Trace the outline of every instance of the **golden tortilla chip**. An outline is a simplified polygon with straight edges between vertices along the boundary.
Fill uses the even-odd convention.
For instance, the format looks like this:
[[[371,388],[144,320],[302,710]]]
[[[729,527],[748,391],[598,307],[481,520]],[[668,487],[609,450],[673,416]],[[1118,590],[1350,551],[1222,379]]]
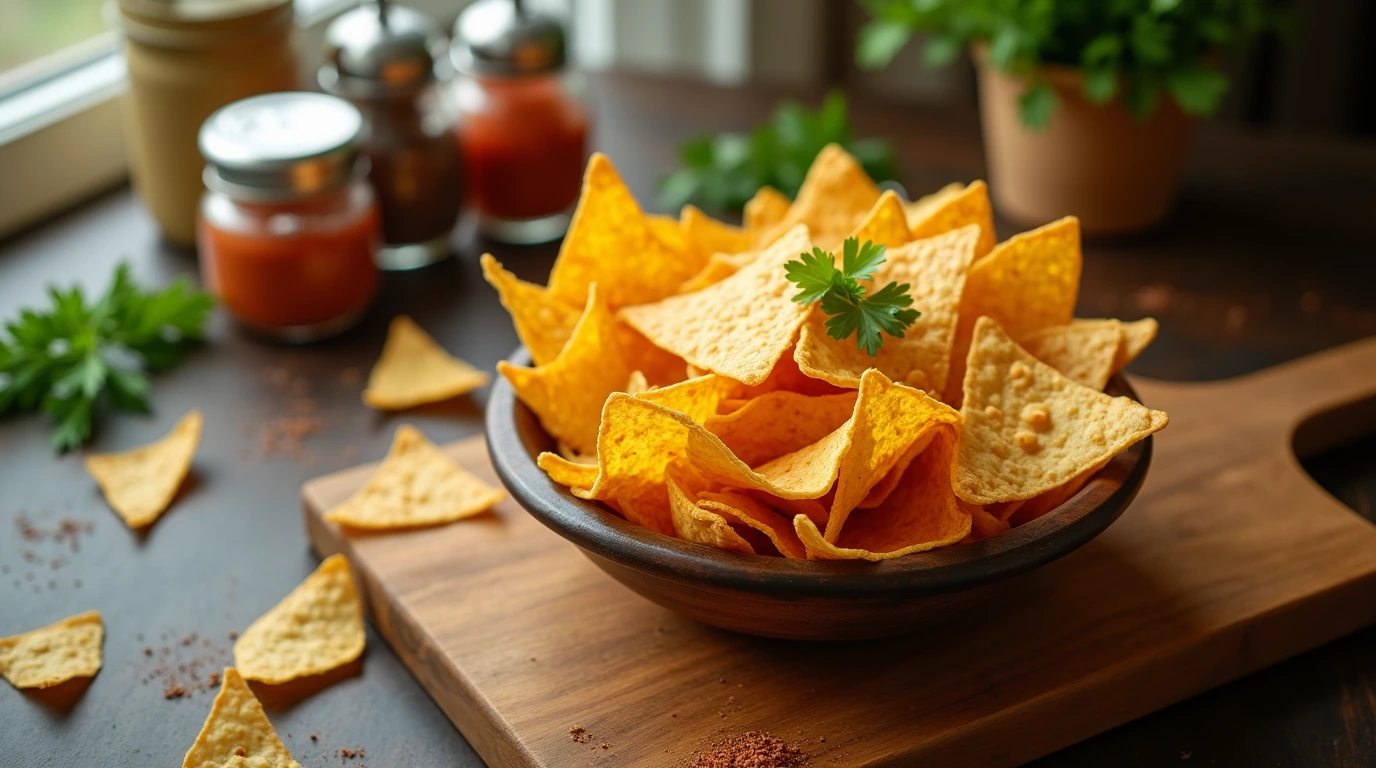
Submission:
[[[969,543],[982,540],[1006,531],[1010,529],[1009,523],[990,514],[984,507],[965,504],[964,508],[972,517],[972,528],[971,532],[962,543]]]
[[[714,511],[700,508],[672,478],[666,478],[667,488],[674,531],[683,540],[730,551],[755,554],[754,548],[732,528],[723,516]]]
[[[1156,319],[1148,317],[1137,321],[1121,323],[1123,334],[1123,342],[1115,359],[1113,369],[1115,373],[1123,369],[1135,359],[1156,337],[1159,327]]]
[[[18,689],[48,688],[78,677],[93,677],[102,666],[103,622],[98,611],[89,611],[25,633],[0,639],[0,674]]]
[[[619,320],[616,323],[616,335],[623,358],[628,368],[640,371],[645,377],[648,385],[654,387],[664,386],[685,380],[685,361],[671,353],[656,346],[635,329]]]
[[[883,245],[890,249],[896,248],[913,240],[907,224],[903,203],[895,191],[890,190],[883,193],[858,227],[848,236],[856,238],[862,245],[866,240]]]
[[[662,240],[669,230],[666,224],[655,225],[648,220],[606,156],[597,152],[589,160],[577,208],[550,275],[549,290],[555,296],[576,306],[582,306],[593,283],[598,283],[608,306],[616,307],[653,302],[671,294],[701,267]]]
[[[771,187],[766,186],[760,188],[744,208],[743,217],[745,227],[752,247],[759,248],[768,244],[764,239],[787,215],[792,202],[789,198]]]
[[[857,394],[853,392],[817,397],[786,391],[777,391],[764,394],[749,401],[742,407],[726,415],[715,415],[702,422],[707,430],[713,433],[746,465],[754,467],[817,442],[846,423],[852,415]]]
[[[996,241],[992,207],[985,182],[977,180],[948,198],[932,203],[933,207],[918,222],[911,224],[911,239],[929,238],[972,224],[980,226],[980,236],[975,248],[975,261],[979,261],[994,249]]]
[[[452,357],[409,317],[401,315],[393,319],[381,354],[371,373],[362,397],[365,405],[382,410],[400,410],[424,404],[444,401],[482,387],[489,382],[491,376],[462,360]]]
[[[905,213],[910,231],[949,201],[958,196],[965,190],[966,186],[960,182],[952,182],[938,190],[912,201],[905,203]]]
[[[702,510],[720,515],[728,521],[744,525],[765,535],[783,557],[794,559],[805,559],[806,552],[794,529],[790,519],[747,495],[728,491],[718,492],[704,491],[699,496],[697,506]]]
[[[551,480],[572,490],[590,491],[596,481],[599,472],[598,465],[573,461],[549,452],[542,452],[537,458],[537,465],[548,474]]]
[[[448,523],[484,512],[504,498],[504,491],[489,486],[465,470],[435,446],[417,429],[410,425],[402,425],[396,430],[389,454],[363,487],[351,497],[325,514],[323,520],[362,529],[387,530]]]
[[[1037,519],[1053,511],[1076,495],[1107,462],[1106,461],[1083,472],[1068,482],[1019,504],[1006,518],[1011,526],[1021,525]]]
[[[965,426],[952,474],[956,494],[968,503],[981,505],[1032,498],[1065,483],[1093,467],[1100,466],[1127,447],[1166,426],[1169,417],[1163,412],[1153,411],[1126,397],[1111,397],[1071,381],[1021,348],[993,319],[983,318],[977,323],[964,380],[964,398],[961,412]]]
[[[800,223],[807,225],[813,244],[827,251],[836,251],[846,237],[860,225],[880,197],[880,191],[855,158],[837,144],[830,144],[821,151],[813,162],[796,198],[784,218],[763,236],[763,243],[770,244]]]
[[[587,454],[595,449],[602,408],[608,394],[622,389],[628,381],[632,369],[623,358],[614,317],[602,299],[599,286],[593,285],[582,317],[561,353],[549,364],[533,368],[515,366],[503,361],[498,363],[498,371],[508,379],[517,395],[537,416],[548,433],[577,452]]]
[[[231,667],[223,670],[221,687],[203,727],[184,759],[183,768],[301,768],[281,741],[267,717],[261,705],[236,669]]]
[[[694,259],[701,264],[707,264],[709,258],[715,254],[733,254],[750,250],[751,246],[750,237],[744,229],[714,219],[692,205],[685,205],[680,212],[679,224],[687,243],[687,247],[695,252]]]
[[[829,542],[807,516],[800,515],[795,518],[795,528],[811,559],[862,559],[872,561],[890,559],[958,543],[971,532],[972,519],[951,490],[950,469],[956,437],[956,428],[948,426],[939,429],[927,448],[910,464],[903,477],[903,491],[876,509],[852,512],[836,542]]]
[[[690,259],[696,259],[696,251],[692,252],[691,245],[678,219],[668,216],[656,214],[648,214],[644,217],[649,227],[656,237],[667,247],[681,258]]]
[[[731,254],[723,253],[715,253],[711,255],[702,269],[679,288],[678,293],[689,293],[700,290],[721,281],[735,273],[758,258],[760,251],[749,250]]]
[[[791,348],[810,307],[791,301],[796,289],[787,280],[783,265],[811,247],[806,228],[799,226],[788,232],[751,264],[726,279],[700,291],[670,297],[656,303],[624,308],[619,316],[656,345],[701,368],[753,385],[764,381],[784,353]]]
[[[234,646],[235,666],[245,678],[272,684],[284,683],[297,678],[324,673],[354,661],[363,653],[365,642],[362,606],[347,560],[343,555],[333,555],[323,561],[316,571],[239,636]]]
[[[89,455],[85,461],[86,469],[93,476],[111,507],[122,517],[130,528],[141,528],[151,524],[168,508],[188,473],[202,435],[203,419],[199,410],[192,410],[180,420],[166,436],[153,443],[124,452]]]
[[[738,393],[744,387],[734,380],[712,374],[708,374],[667,386],[637,393],[638,398],[665,406],[686,415],[700,425],[716,415],[719,404],[724,400]]]
[[[1054,326],[1036,331],[1019,340],[1020,345],[1035,357],[1077,383],[1095,390],[1102,391],[1113,374],[1115,361],[1123,344],[1123,330],[1119,320],[1108,319],[1104,320],[1077,320],[1067,325]]]
[[[635,395],[648,390],[651,388],[643,372],[639,370],[633,370],[629,377],[624,391],[628,394]]]
[[[793,358],[804,374],[846,388],[858,387],[863,372],[874,367],[893,380],[941,396],[945,390],[967,273],[974,258],[974,248],[980,234],[977,228],[969,225],[954,232],[914,242],[886,251],[886,261],[879,266],[871,283],[880,287],[891,282],[907,283],[920,317],[898,338],[886,336],[874,357],[858,347],[853,337],[838,341],[829,336],[825,327],[826,315],[815,308],[803,327]]]
[[[570,336],[581,314],[582,308],[556,298],[545,287],[523,281],[504,269],[491,254],[482,254],[481,265],[485,279],[497,290],[502,304],[510,314],[518,336],[529,352],[535,365],[543,365],[556,358]]]

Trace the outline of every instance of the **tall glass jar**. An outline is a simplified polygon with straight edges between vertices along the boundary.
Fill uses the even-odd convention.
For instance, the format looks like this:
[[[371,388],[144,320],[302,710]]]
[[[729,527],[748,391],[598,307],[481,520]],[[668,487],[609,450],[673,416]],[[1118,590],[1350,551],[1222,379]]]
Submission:
[[[357,142],[363,117],[348,103],[328,95],[308,93],[279,93],[251,98],[229,105],[208,118],[200,134],[207,190],[201,200],[198,239],[203,275],[209,289],[237,321],[254,331],[289,342],[306,342],[348,329],[362,316],[378,288],[379,272],[374,260],[380,239],[378,209],[372,189],[365,179],[366,161],[358,156]]]

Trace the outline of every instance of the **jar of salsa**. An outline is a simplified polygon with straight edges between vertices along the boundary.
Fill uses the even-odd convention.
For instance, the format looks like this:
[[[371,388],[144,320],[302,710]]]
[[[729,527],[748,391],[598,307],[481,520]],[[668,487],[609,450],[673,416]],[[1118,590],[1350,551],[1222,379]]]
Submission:
[[[451,58],[460,74],[455,90],[459,112],[458,137],[463,151],[470,201],[479,213],[479,226],[488,237],[510,243],[536,243],[558,238],[565,232],[580,191],[590,122],[585,108],[573,97],[564,74],[566,37],[562,26],[553,19],[528,12],[519,0],[477,0],[462,12],[455,24]]]
[[[207,163],[197,233],[203,276],[209,289],[237,321],[252,330],[289,342],[305,342],[333,335],[350,327],[363,315],[378,288],[379,274],[374,258],[380,243],[379,215],[373,192],[366,180],[366,161],[360,159],[356,145],[363,121],[359,111],[343,100],[323,94],[283,92],[236,101],[211,115],[200,130],[199,145]]]

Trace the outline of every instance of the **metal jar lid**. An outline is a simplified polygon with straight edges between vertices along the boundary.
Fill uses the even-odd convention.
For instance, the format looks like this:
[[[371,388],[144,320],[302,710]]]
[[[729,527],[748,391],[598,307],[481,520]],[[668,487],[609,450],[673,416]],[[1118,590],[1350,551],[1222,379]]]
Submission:
[[[476,0],[457,17],[454,28],[451,56],[455,68],[462,72],[481,76],[516,77],[557,71],[564,66],[566,55],[566,35],[563,26],[556,19],[528,11],[521,0]]]
[[[319,82],[324,90],[351,98],[408,94],[448,75],[449,68],[444,56],[446,42],[439,27],[421,11],[382,0],[376,0],[342,14],[329,25],[325,35],[324,62],[318,73]]]
[[[164,0],[107,0],[104,9],[105,19],[127,38],[141,44],[161,48],[197,50],[244,43],[265,35],[289,33],[292,27],[293,13],[293,0],[181,0],[175,3]]]
[[[357,141],[364,121],[356,107],[335,96],[304,92],[278,92],[247,98],[230,104],[213,113],[200,128],[199,148],[208,165],[203,176],[207,187],[238,199],[267,202],[302,199],[343,186],[354,176],[358,161]]]

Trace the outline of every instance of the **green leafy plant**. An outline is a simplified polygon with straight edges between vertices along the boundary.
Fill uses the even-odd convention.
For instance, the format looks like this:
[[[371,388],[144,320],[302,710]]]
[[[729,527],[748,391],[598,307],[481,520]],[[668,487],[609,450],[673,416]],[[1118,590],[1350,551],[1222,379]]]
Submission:
[[[828,335],[837,340],[844,340],[854,334],[859,348],[874,356],[883,343],[882,333],[901,339],[905,331],[921,314],[911,307],[912,297],[908,295],[909,285],[890,282],[879,290],[868,293],[859,281],[870,279],[877,267],[885,261],[885,246],[866,241],[862,245],[853,237],[843,242],[842,267],[837,270],[835,254],[816,248],[785,264],[786,278],[801,289],[791,300],[805,304],[820,302],[821,310],[830,317],[824,322]]]
[[[770,186],[791,197],[796,195],[814,158],[828,143],[838,143],[852,153],[875,181],[891,180],[898,176],[892,151],[887,143],[876,139],[855,140],[844,95],[833,90],[814,113],[796,102],[785,102],[777,108],[770,120],[748,134],[732,133],[695,137],[682,144],[679,151],[682,167],[665,176],[659,187],[659,204],[674,211],[688,202],[718,214],[739,211],[762,186]]]
[[[6,335],[0,335],[0,415],[41,409],[55,422],[50,440],[57,451],[67,451],[88,441],[102,405],[125,412],[148,412],[151,383],[147,374],[165,370],[179,363],[189,346],[203,338],[203,329],[214,300],[182,278],[161,291],[143,291],[133,282],[127,263],[118,266],[104,295],[89,305],[79,287],[48,289],[52,307],[45,311],[26,309],[5,326]]]
[[[1277,0],[862,0],[875,17],[861,30],[856,58],[863,67],[883,67],[918,31],[931,34],[923,50],[926,63],[937,66],[952,62],[969,43],[986,44],[989,64],[1002,71],[1029,80],[1019,105],[1023,124],[1034,129],[1045,127],[1058,103],[1056,92],[1040,77],[1038,66],[1045,63],[1079,68],[1083,74],[1083,96],[1092,103],[1105,103],[1120,95],[1129,112],[1140,119],[1149,116],[1166,94],[1187,114],[1208,115],[1217,110],[1228,87],[1228,77],[1212,63],[1220,53],[1246,45],[1262,33],[1278,28],[1283,20]]]

